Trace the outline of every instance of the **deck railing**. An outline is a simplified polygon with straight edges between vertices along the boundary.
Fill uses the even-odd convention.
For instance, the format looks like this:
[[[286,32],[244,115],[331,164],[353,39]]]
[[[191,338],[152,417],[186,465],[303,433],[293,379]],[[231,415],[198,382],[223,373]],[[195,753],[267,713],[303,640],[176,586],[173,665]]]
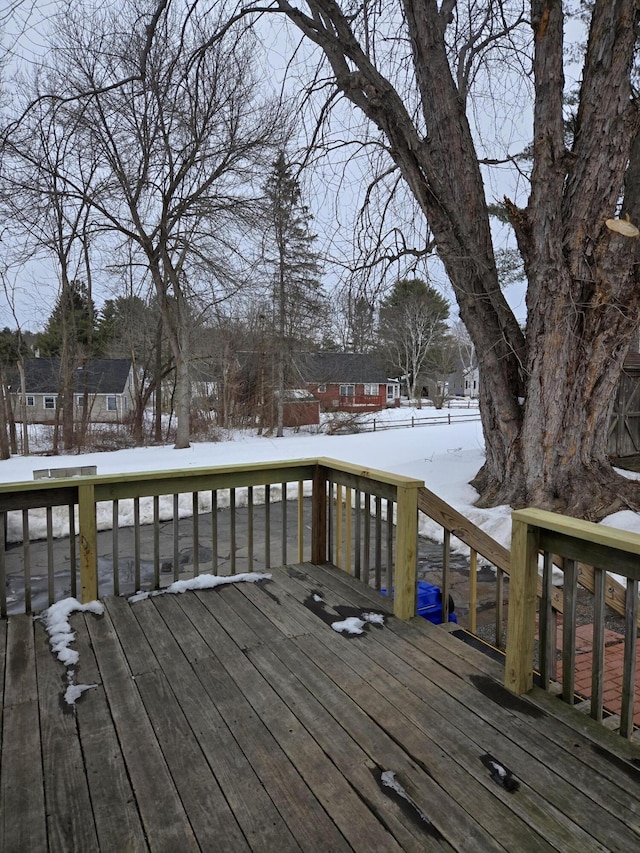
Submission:
[[[169,471],[86,476],[0,485],[0,616],[19,610],[29,613],[69,594],[86,602],[104,594],[161,588],[173,580],[205,571],[228,574],[305,561],[351,566],[356,577],[377,587],[395,588],[394,613],[402,619],[415,615],[416,583],[417,494],[421,481],[322,458],[293,461]],[[37,528],[45,530],[40,547],[45,576],[37,579],[46,587],[41,604],[34,604],[34,574],[31,567]],[[220,559],[219,511],[222,505],[230,508],[224,548],[229,558]],[[19,576],[18,605],[7,598],[7,589]],[[239,506],[247,507],[240,520]],[[344,511],[347,500],[352,512]]]
[[[605,602],[619,599],[619,594],[608,589],[611,585],[610,572],[626,578],[623,676],[619,702],[619,712],[610,717],[624,737],[630,737],[634,727],[634,698],[636,678],[638,626],[638,583],[640,579],[640,535],[539,510],[528,509],[514,512],[512,518],[511,576],[509,604],[505,685],[517,694],[529,691],[533,683],[540,554],[542,557],[542,595],[539,612],[539,668],[543,686],[548,690],[557,680],[556,660],[561,651],[562,698],[573,705],[575,697],[577,590],[585,579],[593,588],[593,627],[590,699],[587,704],[592,718],[602,721],[606,708],[603,691],[605,667]],[[557,641],[557,627],[552,605],[554,567],[562,570],[563,603],[562,640],[560,646]]]

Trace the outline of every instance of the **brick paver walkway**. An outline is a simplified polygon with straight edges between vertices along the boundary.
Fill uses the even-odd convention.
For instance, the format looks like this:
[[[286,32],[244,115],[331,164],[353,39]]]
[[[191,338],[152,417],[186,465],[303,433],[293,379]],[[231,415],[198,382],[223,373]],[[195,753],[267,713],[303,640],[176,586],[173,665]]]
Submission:
[[[604,708],[614,714],[619,714],[621,710],[621,701],[624,655],[624,635],[605,628],[605,652],[603,698]],[[591,696],[592,652],[593,624],[578,626],[576,633],[575,692],[588,698]],[[634,720],[635,725],[640,727],[640,665],[636,668]],[[557,638],[558,649],[562,647],[562,631],[561,618],[559,614]],[[558,660],[557,679],[562,681],[562,662]],[[636,660],[640,660],[640,638],[636,643]]]

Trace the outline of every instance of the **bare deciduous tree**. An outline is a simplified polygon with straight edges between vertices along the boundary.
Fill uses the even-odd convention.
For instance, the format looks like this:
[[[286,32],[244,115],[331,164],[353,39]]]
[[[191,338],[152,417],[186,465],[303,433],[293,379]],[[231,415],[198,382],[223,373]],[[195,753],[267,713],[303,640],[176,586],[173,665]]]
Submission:
[[[89,190],[77,184],[74,174],[60,164],[67,194],[87,201],[103,229],[120,235],[123,246],[136,246],[136,261],[145,263],[153,282],[176,370],[174,403],[177,417],[176,447],[188,447],[190,436],[190,339],[199,305],[220,296],[242,279],[238,272],[247,255],[246,231],[255,223],[254,194],[251,187],[256,161],[263,161],[279,112],[259,99],[254,57],[256,46],[250,39],[240,46],[232,30],[204,51],[197,50],[218,22],[212,13],[206,18],[165,9],[166,3],[157,4],[162,14],[153,16],[153,38],[149,40],[149,15],[127,4],[116,10],[93,14],[90,20],[69,13],[62,19],[53,43],[59,67],[50,100],[53,111],[72,127],[75,144],[94,153],[101,166]]]
[[[633,223],[640,223],[638,108],[631,83],[640,0],[596,0],[585,7],[589,30],[572,138],[565,135],[563,47],[566,4],[559,0],[463,2],[427,0],[358,7],[336,0],[276,1],[275,6],[325,53],[336,89],[368,118],[386,152],[389,166],[410,189],[430,227],[458,303],[460,316],[473,339],[482,376],[480,395],[487,460],[475,481],[482,504],[534,504],[596,519],[640,499],[636,485],[614,474],[608,455],[607,442],[611,400],[640,311],[638,239],[608,228],[606,222],[628,214]],[[529,199],[523,207],[506,198],[503,204],[518,241],[528,283],[526,336],[500,290],[480,162],[467,111],[473,108],[474,82],[493,62],[500,74],[492,79],[506,99],[516,64],[529,54],[532,62],[533,158]]]

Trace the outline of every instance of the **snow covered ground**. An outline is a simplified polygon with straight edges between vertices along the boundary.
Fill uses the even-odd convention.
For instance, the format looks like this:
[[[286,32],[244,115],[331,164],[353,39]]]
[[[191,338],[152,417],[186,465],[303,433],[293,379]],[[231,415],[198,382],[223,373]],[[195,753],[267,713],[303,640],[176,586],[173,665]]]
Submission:
[[[0,482],[7,483],[33,480],[33,470],[38,468],[95,465],[99,474],[108,474],[157,470],[182,470],[212,466],[325,456],[339,460],[421,479],[426,486],[505,546],[510,544],[510,506],[481,509],[474,506],[478,493],[468,484],[484,462],[482,427],[479,420],[469,420],[469,416],[477,413],[477,409],[446,409],[439,412],[432,408],[414,409],[407,406],[376,413],[377,431],[345,435],[329,435],[316,432],[291,431],[283,438],[260,436],[246,432],[230,432],[223,441],[192,444],[189,449],[177,450],[170,446],[129,449],[109,452],[50,457],[14,457],[0,462]],[[627,511],[610,516],[604,523],[640,533],[640,515]],[[383,422],[406,421],[413,417],[415,423],[428,419],[429,425],[386,430],[380,429]],[[442,531],[438,525],[422,517],[421,534],[437,540],[441,539]],[[441,424],[432,425],[434,417],[440,418]]]

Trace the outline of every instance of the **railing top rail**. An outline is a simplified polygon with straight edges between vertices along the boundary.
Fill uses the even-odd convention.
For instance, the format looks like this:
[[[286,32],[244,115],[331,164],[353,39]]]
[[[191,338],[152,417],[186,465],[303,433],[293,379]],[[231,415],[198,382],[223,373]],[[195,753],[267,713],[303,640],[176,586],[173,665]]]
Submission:
[[[609,548],[633,554],[640,555],[640,534],[586,521],[539,509],[528,508],[521,510],[517,510],[512,513],[512,519],[548,531],[564,535],[583,542],[594,543]]]
[[[0,484],[0,493],[25,493],[35,491],[59,490],[68,486],[77,490],[81,484],[100,486],[136,484],[142,482],[158,484],[178,481],[203,479],[228,475],[229,485],[233,485],[232,480],[237,477],[240,485],[247,485],[255,474],[256,483],[266,480],[274,482],[289,475],[294,480],[308,477],[311,470],[318,466],[356,475],[362,478],[395,486],[422,487],[423,481],[401,475],[365,467],[326,457],[284,460],[160,470],[156,471],[142,471],[55,478],[51,480],[24,481]]]
[[[240,473],[277,471],[308,468],[317,464],[317,459],[286,460],[211,466],[187,467],[179,469],[145,470],[71,477],[67,478],[61,477],[50,480],[24,481],[9,483],[0,483],[0,492],[13,491],[27,491],[60,488],[67,485],[76,488],[81,484],[100,484],[136,482],[142,479],[149,481],[174,480],[186,477],[204,477],[208,475],[224,473]]]
[[[327,457],[320,457],[312,461],[321,466],[357,476],[365,479],[369,479],[396,486],[420,488],[424,486],[424,481],[406,476],[342,461]]]

